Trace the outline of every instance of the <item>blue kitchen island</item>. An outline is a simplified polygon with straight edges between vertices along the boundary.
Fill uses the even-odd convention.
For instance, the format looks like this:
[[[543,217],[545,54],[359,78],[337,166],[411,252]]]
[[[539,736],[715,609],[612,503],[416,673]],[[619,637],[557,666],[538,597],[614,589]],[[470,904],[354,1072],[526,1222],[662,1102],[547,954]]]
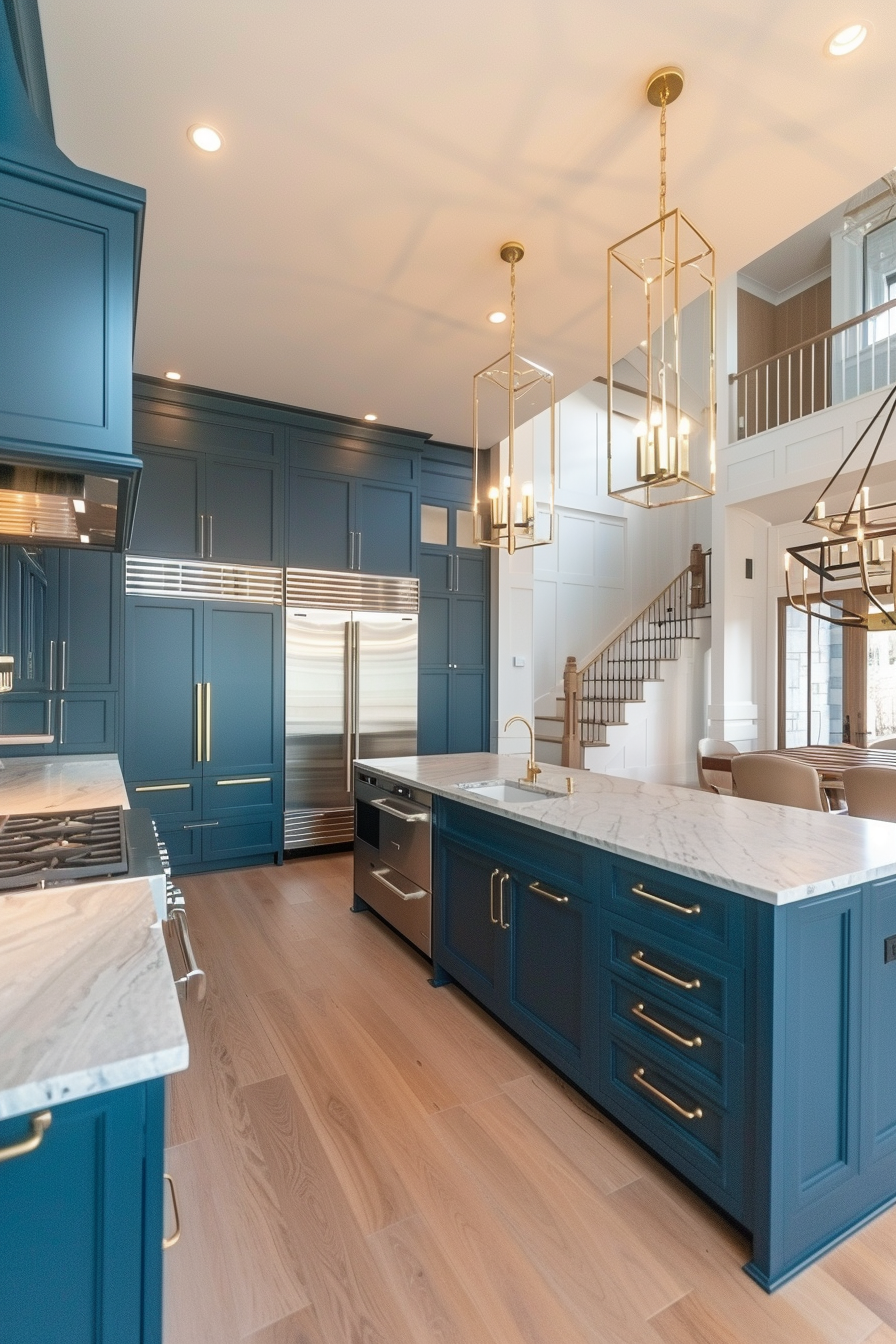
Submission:
[[[434,982],[456,981],[636,1137],[752,1235],[754,1256],[745,1269],[763,1288],[774,1289],[896,1200],[896,828],[890,825],[546,766],[535,788],[503,796],[495,781],[515,781],[526,772],[520,757],[479,754],[378,760],[366,766],[434,795],[433,944]]]

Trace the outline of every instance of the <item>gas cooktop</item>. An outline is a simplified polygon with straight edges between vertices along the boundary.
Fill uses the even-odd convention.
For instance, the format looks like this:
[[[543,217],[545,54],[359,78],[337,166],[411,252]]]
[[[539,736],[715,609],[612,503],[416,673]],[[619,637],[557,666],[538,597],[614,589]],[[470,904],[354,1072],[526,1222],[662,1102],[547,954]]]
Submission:
[[[0,889],[11,889],[120,874],[128,872],[128,858],[122,807],[111,807],[91,810],[7,816],[0,821]]]

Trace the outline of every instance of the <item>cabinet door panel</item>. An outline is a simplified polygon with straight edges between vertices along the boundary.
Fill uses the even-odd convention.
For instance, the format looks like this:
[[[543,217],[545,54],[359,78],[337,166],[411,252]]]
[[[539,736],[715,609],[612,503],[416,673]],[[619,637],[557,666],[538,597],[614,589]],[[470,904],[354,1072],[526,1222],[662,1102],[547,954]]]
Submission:
[[[200,502],[204,495],[204,456],[186,451],[167,451],[134,445],[143,465],[130,550],[139,554],[162,557],[201,558]]]
[[[596,960],[585,955],[591,944],[592,909],[589,903],[569,894],[553,882],[540,883],[552,896],[539,894],[530,888],[538,880],[530,875],[514,876],[511,891],[511,916],[510,1010],[518,1029],[539,1042],[541,1049],[581,1075],[586,1034],[586,973]]]
[[[457,596],[453,600],[451,650],[450,661],[462,667],[484,667],[487,660],[486,653],[486,637],[485,608],[482,599]]]
[[[420,667],[447,667],[449,662],[450,644],[450,626],[451,610],[450,599],[447,595],[443,597],[423,596],[420,601],[420,611],[418,633],[418,657]]]
[[[60,553],[59,578],[59,638],[56,688],[61,691],[116,690],[118,685],[119,630],[121,595],[121,557],[110,553],[68,550]]]
[[[348,479],[315,476],[293,469],[290,476],[288,564],[293,567],[330,570],[348,570],[350,562],[351,501]]]
[[[444,754],[449,751],[449,714],[451,675],[447,670],[421,671],[418,676],[418,751],[421,755]]]
[[[205,612],[204,659],[206,694],[211,696],[211,741],[206,750],[205,774],[271,774],[280,772],[284,726],[282,706],[282,609],[239,603],[229,604],[207,603]]]
[[[279,469],[272,464],[230,460],[211,457],[206,464],[206,495],[205,510],[210,516],[207,557],[211,559],[260,564],[276,564],[280,562],[280,512]]]
[[[203,603],[171,599],[134,597],[126,599],[126,647],[124,768],[126,779],[177,780],[200,776],[203,768],[197,757],[197,706],[196,685],[202,681],[202,649]]]
[[[449,751],[457,753],[487,751],[486,692],[487,684],[485,672],[456,670],[450,674],[452,678],[451,732]]]
[[[79,694],[59,696],[57,707],[57,740],[59,754],[69,754],[114,752],[116,747],[116,724],[117,696],[113,693]]]
[[[9,546],[7,596],[9,628],[9,653],[15,658],[14,691],[38,691],[50,689],[51,677],[50,641],[55,639],[57,622],[58,552],[51,549],[27,549],[17,546]]]
[[[55,708],[52,696],[24,696],[13,693],[0,696],[0,731],[4,734],[38,734],[55,733]],[[55,742],[50,744],[42,744],[3,749],[4,754],[39,756],[56,754],[57,746]]]
[[[455,585],[456,591],[462,595],[485,597],[486,565],[485,557],[482,553],[474,554],[459,552],[455,560],[455,570],[456,574]]]
[[[501,993],[506,949],[505,936],[496,921],[499,877],[494,878],[494,895],[492,876],[498,866],[487,857],[449,842],[443,842],[441,849],[440,896],[437,922],[440,932],[439,945],[435,960],[443,965],[487,1006],[494,1007]]]
[[[356,513],[356,529],[360,534],[360,565],[356,556],[355,568],[360,568],[363,572],[387,575],[412,575],[416,573],[416,492],[411,489],[361,482],[358,486]]]
[[[421,552],[419,564],[420,568],[420,579],[421,591],[433,594],[447,593],[449,589],[449,578],[451,558],[448,554],[437,554]]]

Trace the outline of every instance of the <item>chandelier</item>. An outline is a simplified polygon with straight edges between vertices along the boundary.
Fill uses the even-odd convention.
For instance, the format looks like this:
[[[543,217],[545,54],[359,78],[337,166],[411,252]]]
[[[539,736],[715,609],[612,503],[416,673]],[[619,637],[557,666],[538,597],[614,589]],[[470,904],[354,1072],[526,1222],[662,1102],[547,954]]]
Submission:
[[[788,603],[797,610],[830,624],[873,630],[895,629],[896,621],[896,500],[872,502],[868,478],[896,409],[896,390],[893,386],[802,522],[823,530],[819,540],[788,548],[785,554],[785,580]],[[867,609],[864,613],[850,611],[836,598],[845,588],[860,587]],[[863,469],[858,462],[850,468],[850,462],[876,426],[878,432]],[[846,493],[844,473],[862,470],[857,484]],[[800,573],[800,589],[794,597],[791,574],[792,561]],[[817,579],[817,594],[808,588],[810,573]],[[839,498],[842,507],[829,507],[832,496],[835,506]],[[819,610],[824,604],[833,614]]]
[[[715,254],[710,243],[679,209],[666,210],[666,108],[679,97],[685,81],[681,71],[669,66],[651,75],[646,92],[649,103],[660,108],[659,139],[660,149],[659,218],[608,248],[607,385],[608,492],[611,496],[649,508],[687,502],[713,495],[715,488],[716,407],[715,370],[716,323]],[[614,361],[622,355],[646,383],[646,411],[631,431],[619,417],[614,425]],[[686,340],[690,350],[699,349],[702,354],[689,360],[687,381],[683,369],[683,345]]]
[[[474,462],[473,507],[475,518],[475,539],[479,545],[506,549],[510,555],[516,550],[549,544],[554,540],[555,450],[555,398],[553,373],[519,355],[516,350],[516,266],[525,254],[519,242],[507,242],[500,249],[500,258],[510,265],[510,347],[507,353],[473,376],[473,422]],[[519,443],[520,426],[546,409],[549,422],[546,447],[533,425],[527,433],[525,445]],[[494,473],[483,459],[497,439],[506,442],[506,459]],[[501,485],[490,483],[496,475]],[[483,487],[487,492],[485,499],[479,494]]]

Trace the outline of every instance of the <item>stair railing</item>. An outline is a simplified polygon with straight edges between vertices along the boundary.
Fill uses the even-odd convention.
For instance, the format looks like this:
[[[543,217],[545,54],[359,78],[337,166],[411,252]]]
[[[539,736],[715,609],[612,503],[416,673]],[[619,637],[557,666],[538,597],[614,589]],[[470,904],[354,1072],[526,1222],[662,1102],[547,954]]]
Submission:
[[[612,637],[580,669],[574,656],[567,657],[563,680],[565,705],[562,744],[562,765],[577,769],[582,767],[584,748],[601,740],[599,735],[608,724],[625,722],[625,704],[640,699],[644,681],[658,678],[660,661],[677,657],[679,640],[694,637],[696,614],[711,601],[711,552],[696,544],[692,547],[690,564],[619,633]]]

